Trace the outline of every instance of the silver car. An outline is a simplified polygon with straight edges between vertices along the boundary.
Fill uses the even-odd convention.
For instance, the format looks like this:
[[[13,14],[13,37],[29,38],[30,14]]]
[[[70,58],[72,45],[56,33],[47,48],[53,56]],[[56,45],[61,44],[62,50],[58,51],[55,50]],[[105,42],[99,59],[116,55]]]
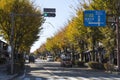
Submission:
[[[47,61],[54,61],[53,56],[47,56]]]

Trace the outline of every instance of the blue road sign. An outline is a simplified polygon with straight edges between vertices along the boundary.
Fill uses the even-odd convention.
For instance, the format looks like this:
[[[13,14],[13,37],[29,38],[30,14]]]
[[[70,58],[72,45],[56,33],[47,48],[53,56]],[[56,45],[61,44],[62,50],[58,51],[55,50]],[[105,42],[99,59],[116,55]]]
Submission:
[[[104,10],[87,10],[85,11],[84,12],[84,26],[89,26],[93,27],[102,26],[106,26],[106,14]]]

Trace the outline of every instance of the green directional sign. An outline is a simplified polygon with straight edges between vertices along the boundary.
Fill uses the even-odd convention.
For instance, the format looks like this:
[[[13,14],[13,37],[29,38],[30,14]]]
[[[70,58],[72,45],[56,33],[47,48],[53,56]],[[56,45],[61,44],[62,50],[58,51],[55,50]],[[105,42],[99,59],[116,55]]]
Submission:
[[[44,13],[44,17],[55,17],[57,15],[54,13]]]

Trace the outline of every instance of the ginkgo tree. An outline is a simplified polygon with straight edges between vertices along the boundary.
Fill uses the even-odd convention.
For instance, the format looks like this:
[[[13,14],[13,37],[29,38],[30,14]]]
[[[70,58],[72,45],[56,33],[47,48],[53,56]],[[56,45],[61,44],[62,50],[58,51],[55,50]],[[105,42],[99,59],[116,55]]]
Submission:
[[[42,15],[40,10],[36,7],[35,7],[33,3],[30,2],[30,0],[8,0],[10,1],[5,0],[1,0],[0,3],[1,4],[0,7],[0,28],[2,31],[2,32],[4,35],[5,40],[9,43],[10,43],[11,31],[12,25],[11,21],[11,17],[10,15],[12,11],[15,15],[16,13],[14,20],[14,44],[16,53],[19,52],[21,53],[25,51],[29,51],[30,49],[30,48],[39,37],[39,35],[38,35],[40,32],[42,28],[41,26],[44,21],[43,17],[40,15]],[[27,16],[25,15],[30,14],[35,15],[33,16]],[[24,14],[22,15],[16,15],[18,14]],[[3,4],[4,2],[4,6]]]
[[[99,28],[99,29],[101,32],[103,36],[103,37],[101,40],[100,38],[100,42],[102,42],[104,47],[105,47],[107,55],[106,53],[106,55],[108,58],[112,56],[110,55],[114,55],[114,51],[116,47],[116,31],[115,27],[117,26],[113,25],[112,24],[114,23],[110,24],[112,23],[107,23],[107,26],[102,28]],[[106,11],[106,16],[108,17],[110,15],[118,15],[119,13],[118,7],[119,7],[118,5],[119,1],[117,0],[111,1],[113,0],[93,0],[93,3],[89,6],[93,9],[104,10]],[[113,58],[109,60],[115,59]]]

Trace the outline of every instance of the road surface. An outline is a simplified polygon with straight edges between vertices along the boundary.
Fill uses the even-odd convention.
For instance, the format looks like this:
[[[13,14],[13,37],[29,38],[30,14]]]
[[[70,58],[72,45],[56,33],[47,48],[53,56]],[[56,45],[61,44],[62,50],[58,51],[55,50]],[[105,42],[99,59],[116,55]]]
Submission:
[[[99,71],[93,70],[86,68],[80,68],[74,67],[70,68],[69,66],[69,68],[65,67],[60,67],[60,63],[58,62],[48,62],[44,60],[37,59],[35,63],[27,63],[26,66],[26,70],[25,77],[21,80],[120,80],[120,75],[116,74],[113,74],[107,73],[103,71]]]

